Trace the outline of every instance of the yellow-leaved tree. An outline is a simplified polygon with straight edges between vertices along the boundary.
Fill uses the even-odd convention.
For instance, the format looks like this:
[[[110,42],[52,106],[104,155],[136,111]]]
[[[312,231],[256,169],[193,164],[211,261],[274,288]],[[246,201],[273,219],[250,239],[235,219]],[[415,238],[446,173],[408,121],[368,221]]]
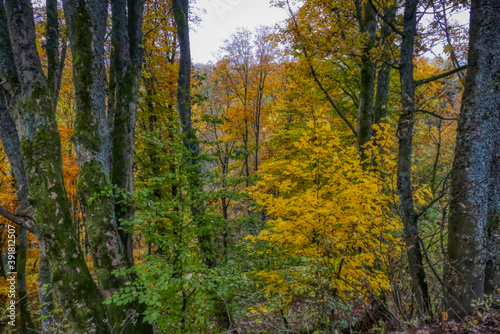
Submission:
[[[268,298],[280,301],[280,310],[288,310],[294,301],[310,297],[323,301],[332,312],[339,303],[347,304],[355,296],[368,302],[371,297],[379,295],[389,288],[388,257],[398,251],[399,220],[391,218],[389,181],[391,182],[390,172],[394,169],[394,163],[384,148],[389,140],[389,130],[377,128],[376,144],[371,142],[372,168],[364,168],[354,144],[345,142],[337,125],[319,117],[314,117],[312,121],[296,125],[291,129],[284,129],[272,139],[280,142],[281,148],[274,157],[263,164],[259,173],[261,177],[251,192],[257,203],[264,207],[268,217],[267,228],[254,237],[250,237],[253,254],[271,257],[265,268],[257,268],[253,274],[263,286],[262,291]],[[269,310],[268,304],[252,308],[251,313]]]

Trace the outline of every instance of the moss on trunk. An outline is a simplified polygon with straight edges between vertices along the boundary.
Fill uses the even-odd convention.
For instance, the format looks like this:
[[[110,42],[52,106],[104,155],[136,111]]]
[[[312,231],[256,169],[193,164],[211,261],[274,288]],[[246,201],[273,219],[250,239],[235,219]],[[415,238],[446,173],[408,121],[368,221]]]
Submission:
[[[76,331],[83,332],[109,333],[105,311],[102,305],[102,299],[96,287],[81,253],[73,223],[68,199],[64,185],[61,152],[61,143],[55,120],[55,115],[50,90],[45,86],[36,86],[23,104],[27,128],[27,136],[21,141],[21,150],[25,164],[27,177],[30,187],[28,199],[34,210],[34,218],[39,226],[41,236],[45,243],[52,273],[52,284],[60,304],[68,313],[68,319]]]

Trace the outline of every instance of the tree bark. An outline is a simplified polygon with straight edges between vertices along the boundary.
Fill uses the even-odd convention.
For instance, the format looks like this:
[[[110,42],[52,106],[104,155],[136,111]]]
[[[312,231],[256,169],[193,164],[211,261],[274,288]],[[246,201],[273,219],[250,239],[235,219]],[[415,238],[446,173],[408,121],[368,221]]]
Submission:
[[[397,186],[399,198],[400,213],[404,227],[403,236],[407,249],[407,253],[411,279],[411,285],[418,307],[420,315],[425,318],[429,312],[430,303],[426,275],[423,265],[423,259],[417,222],[418,218],[414,206],[411,176],[412,156],[412,147],[415,107],[415,87],[413,63],[414,43],[417,32],[417,14],[418,0],[406,0],[404,10],[404,28],[402,37],[400,63],[401,99],[402,109],[399,117],[397,133],[399,138],[397,177]]]
[[[491,175],[488,197],[488,212],[487,223],[485,231],[485,240],[484,251],[485,249],[484,292],[485,295],[498,295],[497,289],[500,288],[500,244],[499,240],[500,234],[500,141],[497,135],[495,141],[495,147],[492,158]],[[500,128],[500,122],[497,122],[497,129]]]
[[[110,132],[106,111],[106,92],[104,58],[104,48],[108,1],[90,0],[86,5],[78,1],[64,0],[64,9],[69,31],[70,42],[73,55],[73,71],[77,106],[76,111],[75,130],[73,136],[78,156],[79,172],[77,191],[83,213],[86,230],[93,259],[96,276],[104,298],[109,298],[121,288],[125,287],[125,282],[133,280],[130,275],[118,276],[113,273],[114,270],[128,268],[130,264],[121,241],[115,219],[115,205],[113,197],[100,192],[111,191],[109,136]],[[111,326],[119,333],[152,332],[152,327],[141,320],[143,308],[141,304],[133,307],[110,304],[106,307]],[[118,45],[124,44],[128,41],[122,41]],[[124,159],[133,159],[128,156]],[[130,313],[135,315],[130,318]]]
[[[361,60],[360,86],[358,116],[358,132],[357,145],[363,162],[368,158],[364,152],[364,147],[370,140],[372,135],[373,115],[373,103],[375,86],[376,72],[376,66],[375,62],[372,58],[371,52],[375,46],[376,38],[376,18],[375,13],[368,2],[361,9],[361,1],[357,0],[356,4],[361,33],[365,35],[365,39],[363,45]]]
[[[485,283],[485,255],[483,249],[485,245],[485,231],[496,230],[496,213],[492,213],[488,205],[489,184],[498,178],[492,176],[492,166],[496,165],[498,157],[494,157],[496,140],[498,136],[500,101],[500,50],[497,42],[500,38],[500,2],[493,0],[473,0],[471,4],[470,38],[469,43],[468,66],[457,132],[457,142],[451,177],[452,182],[449,224],[448,249],[450,272],[448,283],[449,301],[453,317],[457,318],[469,314],[473,309],[473,300],[483,299]],[[493,218],[488,222],[487,216]]]
[[[27,202],[28,188],[25,172],[20,149],[20,144],[15,125],[9,113],[3,90],[0,88],[0,141],[7,156],[14,177],[16,192],[18,203],[18,210],[26,210],[29,206]],[[16,253],[16,261],[17,285],[21,318],[21,333],[27,333],[29,329],[36,329],[31,318],[28,302],[28,292],[26,289],[26,271],[27,249],[27,230],[18,225],[18,241]]]
[[[207,222],[203,220],[204,211],[200,196],[203,191],[201,176],[201,166],[199,160],[200,149],[198,140],[196,134],[196,130],[192,127],[190,83],[191,83],[191,59],[189,35],[188,14],[188,0],[173,0],[173,6],[174,16],[177,28],[177,33],[180,46],[180,57],[177,94],[179,115],[181,122],[184,146],[186,150],[186,158],[189,162],[189,195],[192,201],[191,212],[198,229],[198,239],[200,248],[200,252],[203,263],[210,267],[215,266],[215,251],[211,236],[210,227]]]
[[[391,59],[390,50],[391,41],[388,41],[389,37],[392,33],[392,30],[389,24],[390,23],[394,22],[397,9],[395,4],[384,9],[384,14],[388,22],[382,22],[381,35],[381,41],[383,44],[383,61],[378,71],[376,93],[373,110],[373,124],[379,124],[382,119],[386,117],[387,111],[387,106],[389,99],[390,73],[391,69],[390,63]]]
[[[8,32],[7,19],[3,2],[0,8],[0,30],[4,33],[0,33],[0,54],[1,64],[0,68],[2,72],[0,76],[4,82],[3,85],[5,92],[0,88],[0,106],[1,110],[0,121],[1,132],[0,139],[3,143],[16,181],[16,193],[20,209],[26,211],[29,206],[27,203],[28,185],[25,174],[24,165],[21,154],[19,138],[14,121],[11,117],[12,114],[21,114],[18,110],[20,108],[19,101],[19,79],[15,70],[15,64]],[[53,317],[50,313],[53,309],[53,300],[52,289],[42,289],[43,286],[50,284],[50,269],[43,245],[43,241],[40,241],[39,254],[39,296],[41,308],[42,325],[42,329],[48,329],[49,325],[53,321]],[[35,230],[31,230],[39,240],[40,234]],[[26,315],[26,311],[22,309],[21,313]],[[25,255],[19,254],[22,259]],[[19,250],[24,252],[23,247]],[[19,268],[18,273],[23,269]],[[21,304],[21,308],[26,307]]]
[[[57,0],[46,0],[46,11],[47,15],[46,30],[46,43],[47,65],[47,79],[50,86],[54,93],[55,103],[57,103],[57,96],[56,91],[58,86],[59,58],[59,28],[58,21]]]
[[[18,202],[18,211],[24,212],[28,211],[29,207],[27,198],[28,194],[28,185],[21,153],[19,137],[9,109],[13,109],[13,114],[20,108],[19,101],[19,80],[15,68],[15,64],[8,32],[7,19],[3,2],[0,6],[0,28],[4,32],[0,34],[0,47],[3,51],[1,57],[2,61],[0,67],[2,72],[0,76],[4,82],[4,86],[6,89],[5,95],[3,89],[0,89],[0,138],[9,161],[15,182],[16,194]],[[21,330],[26,333],[29,328],[34,329],[35,327],[31,318],[31,313],[29,309],[26,287],[27,234],[27,230],[19,226],[18,238],[17,259],[16,266],[18,286],[18,295],[21,298],[20,303],[21,322],[22,322]],[[50,290],[44,293],[40,289],[39,294],[40,300],[45,302],[49,305],[53,305],[52,298],[52,293]],[[47,314],[42,321],[42,328],[51,321],[51,317]],[[39,265],[49,265],[45,262],[42,262],[44,255],[42,249],[39,249],[40,258]],[[41,238],[37,230],[32,230],[36,237]],[[50,283],[50,275],[46,283]],[[10,101],[5,100],[7,95]],[[44,278],[40,274],[39,278]]]
[[[46,50],[48,66],[47,71],[47,78],[49,85],[52,90],[54,101],[54,108],[57,108],[60,87],[65,58],[65,48],[60,58],[59,51],[59,28],[58,15],[57,0],[46,0],[46,11],[47,15],[46,34]],[[52,289],[48,288],[51,281],[51,276],[49,263],[44,247],[39,248],[39,294],[41,322],[43,330],[47,330],[54,325],[55,319],[51,313],[54,309],[54,305]]]
[[[137,116],[137,99],[140,86],[143,54],[142,37],[143,0],[111,0],[113,29],[111,39],[113,48],[112,57],[112,72],[114,76],[112,80],[115,86],[113,97],[114,103],[112,113],[114,117],[112,136],[112,183],[128,193],[118,201],[115,207],[115,212],[121,240],[124,246],[128,261],[133,265],[133,232],[125,231],[128,227],[124,222],[128,221],[133,217],[135,210],[131,197],[134,191],[134,176],[133,172],[135,131]]]
[[[42,70],[36,47],[35,29],[31,4],[28,0],[18,1],[8,0],[5,4],[13,53],[21,90],[20,102],[24,108],[16,110],[17,129],[20,136],[21,153],[25,166],[29,189],[28,202],[33,208],[33,216],[39,228],[41,247],[47,247],[52,275],[52,282],[61,306],[68,311],[68,319],[76,331],[83,332],[109,333],[105,313],[100,296],[80,251],[79,244],[76,238],[68,200],[64,185],[61,152],[61,144],[56,122],[53,96]]]

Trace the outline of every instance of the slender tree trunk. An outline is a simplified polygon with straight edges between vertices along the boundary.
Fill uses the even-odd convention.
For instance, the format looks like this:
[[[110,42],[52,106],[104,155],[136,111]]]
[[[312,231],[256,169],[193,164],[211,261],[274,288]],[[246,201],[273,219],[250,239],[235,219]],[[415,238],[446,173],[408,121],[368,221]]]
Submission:
[[[473,301],[483,298],[485,285],[485,257],[484,253],[485,239],[485,231],[495,231],[497,222],[495,207],[489,208],[489,184],[498,178],[492,174],[496,168],[498,156],[494,157],[496,140],[498,136],[500,101],[500,49],[497,42],[500,38],[500,3],[495,0],[473,0],[471,8],[470,34],[467,72],[460,116],[457,131],[457,143],[451,178],[452,182],[449,224],[448,249],[450,272],[448,283],[449,301],[453,317],[457,318],[469,314],[473,309]],[[493,218],[488,221],[487,216]]]
[[[248,121],[246,113],[246,103],[245,106],[245,115],[244,124],[245,130],[243,138],[244,154],[244,159],[245,179],[245,186],[248,188],[250,184],[250,180],[249,155],[249,136]]]
[[[392,30],[388,23],[384,21],[382,24],[381,35],[381,40],[384,45],[383,61],[378,71],[376,93],[373,110],[373,120],[374,124],[379,124],[382,119],[386,117],[389,98],[390,74],[391,68],[389,64],[391,60],[390,47],[391,43],[387,40],[392,33]],[[390,23],[394,22],[396,15],[396,5],[390,6],[384,9],[384,14],[386,18]]]
[[[5,264],[4,261],[4,253],[1,248],[3,248],[3,244],[0,245],[2,246],[0,249],[0,277],[6,278]],[[3,230],[4,229],[0,230],[0,238],[2,238]],[[4,240],[2,239],[0,239],[0,240]]]
[[[19,226],[18,233],[17,258],[16,257],[17,286],[20,309],[21,321],[21,333],[30,333],[36,330],[36,328],[31,318],[31,312],[29,308],[29,293],[26,289],[26,274],[27,252],[27,230]]]
[[[358,136],[357,140],[358,148],[362,160],[366,160],[367,157],[364,152],[364,147],[370,140],[372,135],[373,115],[373,103],[375,86],[376,72],[376,66],[375,62],[372,58],[371,52],[375,45],[376,39],[376,18],[375,13],[369,3],[367,2],[362,10],[360,0],[357,0],[358,18],[361,28],[361,33],[366,35],[363,47],[361,58],[360,91],[359,98],[358,121]]]
[[[414,43],[417,32],[417,24],[416,20],[418,0],[406,0],[404,11],[404,27],[401,45],[400,73],[401,87],[401,99],[402,109],[399,117],[397,133],[399,137],[398,166],[397,175],[397,186],[399,197],[399,203],[404,229],[404,240],[406,245],[411,279],[411,287],[417,302],[420,315],[425,318],[428,314],[430,305],[426,275],[423,265],[423,259],[417,222],[418,218],[415,212],[411,177],[412,155],[412,146],[415,108],[415,86],[413,65]]]
[[[58,17],[57,0],[46,0],[47,25],[46,26],[46,49],[48,65],[47,74],[47,81],[52,90],[54,99],[54,108],[56,108],[58,100],[64,64],[66,53],[65,48],[60,58],[59,53],[59,24]],[[52,290],[50,287],[51,278],[50,267],[46,252],[45,247],[39,247],[39,299],[41,307],[40,310],[42,329],[47,330],[54,325],[55,319],[51,313],[54,309],[54,304]]]
[[[57,103],[57,97],[55,93],[57,89],[59,80],[58,78],[59,68],[59,28],[58,21],[57,0],[46,0],[46,11],[47,15],[46,30],[46,49],[48,70],[47,71],[47,80],[54,93],[55,106]]]
[[[192,127],[191,112],[191,97],[190,93],[191,71],[191,58],[189,36],[188,13],[188,0],[173,0],[173,9],[177,30],[180,47],[180,56],[177,97],[178,101],[178,110],[182,128],[183,140],[184,145],[187,152],[186,157],[189,162],[189,195],[193,203],[191,206],[191,212],[198,228],[198,237],[202,262],[212,268],[215,264],[215,251],[211,236],[210,226],[203,219],[203,205],[199,197],[203,190],[202,185],[201,172],[201,168],[199,160],[200,149],[195,129]]]
[[[9,113],[3,90],[0,88],[0,139],[10,164],[14,178],[17,198],[18,200],[18,210],[23,211],[29,207],[27,200],[28,188],[23,162],[20,149],[20,144],[15,125]],[[26,272],[27,250],[27,230],[20,226],[18,228],[18,241],[16,255],[16,259],[17,285],[21,318],[21,333],[27,333],[29,329],[36,329],[31,318],[28,301],[26,286]]]
[[[435,194],[436,188],[437,176],[437,172],[439,163],[439,159],[441,154],[442,136],[442,120],[438,120],[438,127],[437,125],[438,133],[438,141],[436,147],[436,153],[433,165],[431,176],[431,180],[430,187],[433,194]]]
[[[262,99],[261,92],[259,92],[258,105],[256,113],[255,130],[255,143],[254,164],[254,173],[257,173],[258,169],[259,160],[260,136],[260,123],[262,104]]]
[[[262,108],[264,97],[264,91],[267,75],[265,67],[268,65],[265,61],[268,61],[261,56],[260,59],[260,65],[259,78],[257,90],[257,100],[255,116],[255,129],[254,133],[255,137],[255,144],[254,167],[254,173],[257,173],[258,169],[259,161],[260,137],[260,132],[262,112]]]

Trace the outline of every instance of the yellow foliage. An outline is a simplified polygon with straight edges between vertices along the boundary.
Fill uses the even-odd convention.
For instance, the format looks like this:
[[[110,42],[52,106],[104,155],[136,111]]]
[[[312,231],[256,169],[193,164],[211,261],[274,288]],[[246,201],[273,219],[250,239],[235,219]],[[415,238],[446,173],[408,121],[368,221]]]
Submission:
[[[389,219],[390,198],[387,194],[387,175],[395,168],[392,159],[378,159],[388,138],[386,129],[377,129],[378,136],[372,144],[376,170],[363,167],[356,148],[342,143],[339,133],[326,121],[315,120],[307,123],[296,140],[290,143],[273,159],[262,165],[260,173],[261,178],[251,192],[257,203],[264,207],[270,219],[267,224],[268,228],[264,230],[255,238],[248,238],[255,243],[259,241],[275,246],[287,257],[305,259],[309,266],[286,271],[276,270],[264,270],[255,274],[268,284],[261,290],[267,297],[278,294],[287,306],[294,298],[305,294],[314,295],[318,279],[328,286],[328,291],[335,291],[337,295],[345,300],[357,293],[366,296],[388,289],[388,280],[384,267],[384,257],[398,249],[399,222]]]

